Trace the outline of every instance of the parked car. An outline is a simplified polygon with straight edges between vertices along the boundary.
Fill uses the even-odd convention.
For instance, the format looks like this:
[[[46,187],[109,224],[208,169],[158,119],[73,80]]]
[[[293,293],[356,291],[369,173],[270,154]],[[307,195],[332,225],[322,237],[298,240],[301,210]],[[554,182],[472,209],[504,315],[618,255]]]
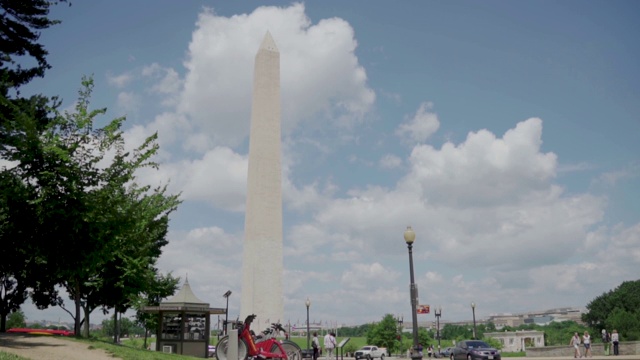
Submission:
[[[451,354],[453,347],[446,347],[448,348],[441,349],[441,352],[436,354],[436,358],[449,358]]]
[[[451,350],[450,357],[451,360],[500,360],[501,356],[500,351],[488,345],[486,342],[477,340],[465,340],[457,343],[455,347]]]
[[[367,345],[356,351],[354,356],[356,360],[363,359],[370,360],[376,358],[380,358],[380,360],[384,360],[384,358],[387,352],[386,348],[379,348],[376,346],[371,345]]]

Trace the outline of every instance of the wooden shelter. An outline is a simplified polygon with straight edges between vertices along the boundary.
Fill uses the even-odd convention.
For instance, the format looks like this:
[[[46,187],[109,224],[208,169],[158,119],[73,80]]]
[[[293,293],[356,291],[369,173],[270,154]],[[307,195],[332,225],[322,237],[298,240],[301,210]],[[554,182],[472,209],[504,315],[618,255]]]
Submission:
[[[210,308],[209,305],[196,297],[191,288],[187,279],[178,293],[165,301],[161,302],[159,306],[147,306],[142,308],[143,312],[158,314],[158,327],[156,331],[156,351],[186,355],[203,358],[207,358],[210,335],[210,315],[217,314],[225,314],[225,308]]]

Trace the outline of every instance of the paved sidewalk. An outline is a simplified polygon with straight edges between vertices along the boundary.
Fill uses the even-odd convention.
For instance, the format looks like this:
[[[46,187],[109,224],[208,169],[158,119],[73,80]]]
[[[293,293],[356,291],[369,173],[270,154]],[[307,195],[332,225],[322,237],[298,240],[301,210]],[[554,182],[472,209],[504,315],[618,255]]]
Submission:
[[[582,360],[629,360],[631,359],[636,360],[640,360],[640,355],[622,355],[616,356],[594,355],[593,357],[587,358],[582,358]],[[575,358],[572,356],[562,356],[558,357],[502,357],[502,360],[569,360]],[[409,360],[411,359],[391,356],[392,357],[385,357],[385,360]],[[349,358],[345,357],[344,360],[353,360],[353,358]],[[423,357],[423,360],[428,360],[428,357]],[[338,360],[343,360],[339,358]],[[447,360],[446,358],[442,360]]]

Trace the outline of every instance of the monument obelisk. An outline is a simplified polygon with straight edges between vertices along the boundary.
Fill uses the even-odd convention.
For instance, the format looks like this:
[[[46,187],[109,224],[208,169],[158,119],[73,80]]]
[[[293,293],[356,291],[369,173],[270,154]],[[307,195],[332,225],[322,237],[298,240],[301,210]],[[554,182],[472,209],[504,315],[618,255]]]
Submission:
[[[252,106],[250,130],[248,170],[245,224],[245,237],[243,247],[243,277],[241,297],[241,320],[252,313],[258,315],[252,327],[256,332],[264,330],[273,322],[283,321],[284,304],[283,299],[283,241],[282,218],[281,159],[280,55],[271,34],[267,32],[255,57]]]

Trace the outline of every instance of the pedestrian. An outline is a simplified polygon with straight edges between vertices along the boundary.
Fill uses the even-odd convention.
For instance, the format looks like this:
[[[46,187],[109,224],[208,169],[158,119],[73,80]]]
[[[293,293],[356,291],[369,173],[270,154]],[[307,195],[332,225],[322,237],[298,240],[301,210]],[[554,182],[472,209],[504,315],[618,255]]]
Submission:
[[[418,343],[417,350],[418,353],[421,358],[423,355],[423,347],[421,343]]]
[[[602,329],[601,334],[603,344],[604,354],[608,356],[610,352],[610,336],[606,329]]]
[[[433,353],[433,349],[432,345],[429,345],[428,348],[428,357],[431,358]]]
[[[313,335],[312,343],[313,355],[313,360],[317,360],[319,355],[319,348],[320,346],[317,332],[314,332]]]
[[[585,331],[583,337],[583,342],[585,349],[584,357],[586,358],[588,357],[592,357],[591,346],[591,339],[589,334],[588,331]]]
[[[579,358],[583,357],[581,355],[580,349],[579,347],[581,342],[580,337],[578,334],[578,332],[575,332],[574,335],[571,340],[570,343],[574,348],[574,358]]]
[[[333,357],[334,350],[336,346],[336,341],[334,332],[330,332],[325,335],[324,340],[324,350],[326,351],[326,355],[327,359],[329,359]]]
[[[616,329],[614,329],[611,335],[611,340],[613,344],[613,351],[614,355],[619,355],[619,335]]]

